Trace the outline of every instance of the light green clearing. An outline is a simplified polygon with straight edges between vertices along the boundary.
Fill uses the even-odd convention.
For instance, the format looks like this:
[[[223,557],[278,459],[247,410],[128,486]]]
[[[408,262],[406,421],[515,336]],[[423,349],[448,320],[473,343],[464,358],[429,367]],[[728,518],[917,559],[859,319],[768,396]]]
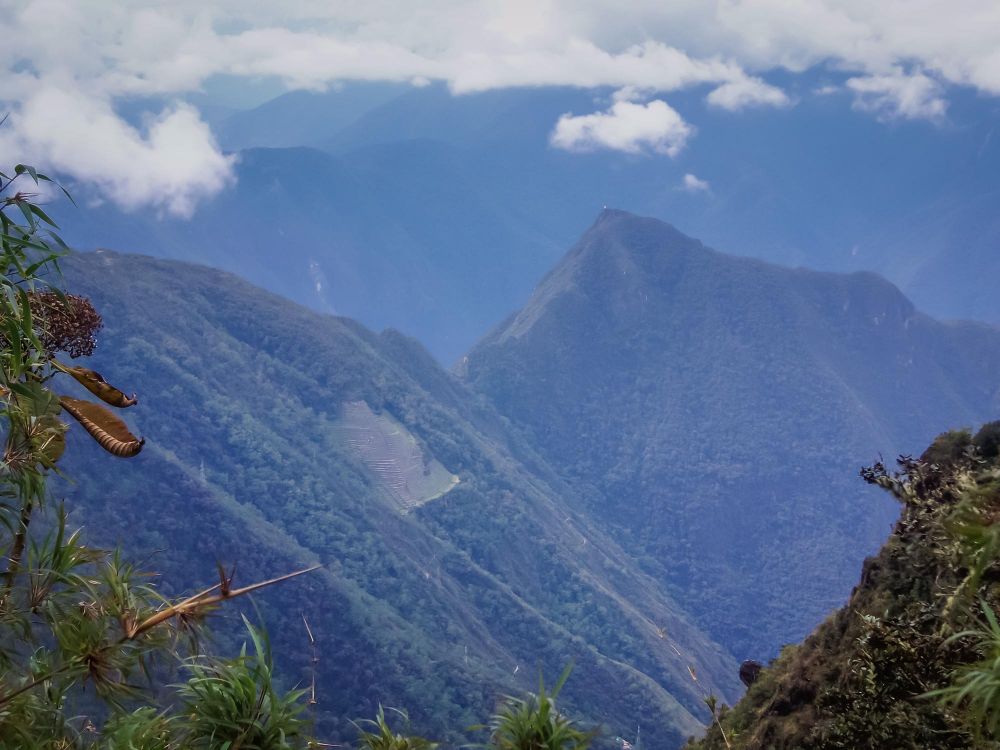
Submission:
[[[335,426],[336,434],[352,452],[363,462],[377,482],[377,486],[405,513],[445,494],[459,483],[459,477],[451,473],[432,456],[425,456],[416,439],[406,428],[388,413],[375,414],[364,400],[343,403],[342,415]]]

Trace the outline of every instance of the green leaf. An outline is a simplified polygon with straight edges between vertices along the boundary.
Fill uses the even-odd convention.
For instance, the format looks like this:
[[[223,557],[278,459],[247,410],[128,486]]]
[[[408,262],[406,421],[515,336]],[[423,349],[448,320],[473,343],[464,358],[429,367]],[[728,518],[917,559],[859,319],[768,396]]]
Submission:
[[[48,234],[49,238],[53,240],[59,247],[66,251],[70,250],[69,246],[64,242],[60,235],[54,232],[49,231]]]
[[[39,181],[39,177],[34,167],[21,164],[15,165],[15,173],[19,175],[24,173],[28,173],[32,178],[37,185]]]
[[[126,458],[134,457],[141,451],[145,441],[134,436],[123,421],[102,406],[94,403],[65,396],[61,396],[59,400],[65,410],[78,421],[91,436],[106,450],[116,456]]]
[[[36,204],[32,203],[28,203],[30,211],[47,224],[55,228],[59,228],[57,224]]]
[[[31,203],[22,198],[17,198],[14,202],[17,206],[27,221],[28,229],[33,232],[36,228],[36,222],[35,217],[31,209]]]
[[[5,233],[0,233],[0,237],[3,241],[13,243],[19,246],[44,251],[51,250],[48,246],[41,242],[28,240],[26,236],[19,237]]]

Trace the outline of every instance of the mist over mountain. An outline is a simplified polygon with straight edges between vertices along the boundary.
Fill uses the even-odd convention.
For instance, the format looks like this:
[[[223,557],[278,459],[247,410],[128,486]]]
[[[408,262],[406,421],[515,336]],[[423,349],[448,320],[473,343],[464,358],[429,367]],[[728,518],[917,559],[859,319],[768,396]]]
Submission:
[[[1000,166],[1000,151],[990,125],[977,122],[986,112],[995,117],[995,106],[974,97],[958,97],[952,104],[947,125],[896,122],[890,127],[861,113],[838,113],[841,95],[809,96],[804,89],[794,109],[740,113],[739,117],[704,106],[699,90],[674,94],[671,103],[698,123],[689,147],[673,159],[608,151],[570,154],[549,145],[553,125],[562,114],[582,115],[606,107],[613,99],[611,90],[519,89],[455,96],[439,85],[412,90],[366,110],[355,123],[340,129],[317,127],[309,142],[339,155],[409,140],[438,141],[463,149],[483,190],[495,194],[497,202],[545,213],[549,234],[563,246],[570,244],[601,203],[680,223],[687,232],[738,254],[824,270],[874,270],[887,276],[924,310],[943,318],[972,318],[1000,323],[1000,306],[988,285],[977,280],[972,269],[995,268],[1000,261],[1000,236],[993,220],[997,202],[992,176]],[[692,172],[709,183],[707,192],[684,190],[683,175]]]
[[[75,430],[63,467],[72,518],[99,542],[121,542],[129,555],[149,562],[180,593],[212,582],[217,561],[235,570],[244,584],[319,562],[324,569],[257,596],[288,684],[308,684],[310,652],[302,620],[304,614],[318,639],[318,714],[324,738],[353,738],[352,719],[373,715],[379,703],[408,709],[414,730],[455,741],[464,728],[486,720],[501,694],[536,689],[540,669],[553,680],[570,661],[576,666],[564,693],[565,707],[585,722],[602,723],[610,736],[641,726],[674,748],[701,726],[703,690],[734,697],[737,671],[732,656],[698,629],[655,579],[638,569],[627,546],[600,531],[571,501],[578,494],[489,407],[437,364],[419,344],[391,330],[378,336],[353,321],[312,312],[218,270],[104,251],[74,255],[63,264],[68,289],[90,296],[107,323],[91,365],[124,387],[137,389],[141,403],[127,415],[135,431],[148,439],[144,453],[129,463],[97,460],[98,447]],[[214,629],[227,641],[239,632],[238,607],[225,609]],[[700,684],[692,682],[687,667],[697,668]]]
[[[893,285],[869,272],[844,275],[783,268],[716,252],[659,221],[608,209],[539,285],[528,304],[482,340],[461,364],[463,377],[524,431],[525,438],[553,464],[596,493],[583,494],[579,505],[626,545],[647,572],[664,581],[703,628],[740,658],[768,656],[805,633],[848,594],[858,561],[882,543],[897,510],[856,479],[858,469],[879,454],[913,453],[945,424],[976,424],[1000,413],[1000,329],[982,324],[938,322],[920,313]]]
[[[317,147],[323,146],[331,134],[352,126],[367,112],[408,91],[410,87],[406,85],[384,83],[346,83],[327,92],[293,91],[278,96],[250,109],[231,113],[215,125],[215,131],[221,145],[231,151],[263,147],[273,148],[306,146]]]
[[[551,243],[533,224],[512,220],[472,179],[459,152],[444,144],[402,144],[347,160],[313,149],[255,149],[240,153],[237,186],[200,207],[191,220],[161,219],[149,214],[122,214],[109,205],[74,213],[67,219],[67,237],[81,247],[112,246],[226,268],[261,286],[319,310],[352,316],[373,328],[397,327],[418,338],[443,361],[452,362],[524,295],[538,272],[540,249]]]
[[[1000,218],[997,208],[1000,203],[1000,192],[985,186],[971,194],[965,184],[949,187],[924,210],[910,212],[879,231],[859,248],[860,259],[854,259],[859,268],[867,261],[871,262],[874,248],[878,248],[878,269],[896,269],[896,277],[912,296],[921,300],[921,308],[930,314],[946,318],[955,317],[959,309],[964,317],[995,322],[1000,321],[1000,299],[992,285],[983,282],[982,272],[994,273],[1000,254]],[[963,299],[960,309],[955,306],[954,298],[957,289]]]
[[[416,89],[387,84],[351,84],[326,93],[290,93],[214,123],[221,144],[240,153],[235,185],[198,206],[191,219],[164,216],[151,209],[125,213],[112,205],[67,211],[62,218],[68,241],[84,249],[104,246],[203,263],[233,271],[270,290],[317,309],[348,315],[375,329],[394,327],[418,339],[448,366],[494,324],[526,301],[533,287],[604,204],[670,220],[714,246],[781,263],[830,270],[876,270],[904,289],[919,307],[939,317],[1000,321],[1000,304],[988,279],[1000,272],[993,177],[1000,165],[1000,147],[981,125],[966,124],[987,104],[958,99],[951,109],[953,124],[942,130],[923,123],[882,124],[859,112],[832,114],[836,97],[805,97],[793,110],[746,112],[737,116],[705,106],[699,90],[679,93],[670,100],[698,123],[689,147],[675,157],[610,151],[568,152],[549,145],[554,122],[563,114],[584,115],[610,105],[611,90],[513,89],[457,96],[438,84]],[[685,187],[686,173],[703,180],[705,189]]]

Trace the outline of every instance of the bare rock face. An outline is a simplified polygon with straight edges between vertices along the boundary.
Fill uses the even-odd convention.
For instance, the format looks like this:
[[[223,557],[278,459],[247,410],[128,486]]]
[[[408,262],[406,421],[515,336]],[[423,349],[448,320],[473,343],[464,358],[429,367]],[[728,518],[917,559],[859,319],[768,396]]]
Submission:
[[[761,670],[764,666],[755,660],[747,660],[741,663],[739,671],[740,680],[749,688],[757,679]]]

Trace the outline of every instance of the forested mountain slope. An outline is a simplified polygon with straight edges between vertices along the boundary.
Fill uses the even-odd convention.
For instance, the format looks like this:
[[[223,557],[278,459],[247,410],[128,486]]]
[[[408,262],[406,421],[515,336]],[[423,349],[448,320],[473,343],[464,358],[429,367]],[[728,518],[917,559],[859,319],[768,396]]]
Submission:
[[[703,721],[702,691],[733,697],[736,671],[732,657],[693,626],[655,579],[638,571],[628,551],[593,526],[568,499],[570,491],[538,455],[517,442],[494,411],[438,366],[418,344],[391,331],[378,335],[348,320],[314,313],[222,272],[198,266],[103,251],[76,255],[64,262],[67,289],[90,296],[107,323],[91,365],[115,383],[137,391],[141,404],[128,414],[134,430],[148,439],[144,452],[132,462],[97,461],[93,442],[79,436],[63,463],[69,509],[97,540],[122,541],[129,555],[164,573],[164,581],[175,593],[212,582],[217,562],[237,566],[237,581],[246,583],[319,561],[324,569],[259,596],[284,676],[307,683],[310,654],[302,614],[318,638],[320,735],[334,742],[354,735],[348,721],[373,714],[378,704],[408,708],[416,731],[454,740],[467,727],[488,717],[501,693],[535,688],[540,668],[553,679],[570,660],[577,665],[564,693],[564,708],[585,721],[603,723],[611,736],[641,726],[674,748]],[[230,638],[237,609],[224,609],[219,631]]]
[[[867,476],[895,494],[904,506],[899,523],[878,555],[865,560],[860,579],[847,604],[821,624],[802,644],[788,647],[757,679],[743,699],[703,739],[690,746],[699,750],[880,750],[884,748],[949,749],[996,747],[995,636],[984,641],[956,633],[985,630],[984,607],[997,610],[997,512],[1000,507],[1000,422],[992,422],[975,432],[957,431],[941,435],[918,460],[906,459],[898,473],[877,464]],[[983,689],[971,689],[964,699],[943,704],[928,693],[953,687],[966,665],[976,664],[984,686],[993,696],[983,716]]]
[[[741,658],[773,655],[782,644],[798,639],[847,596],[859,561],[882,544],[896,510],[857,481],[857,469],[879,453],[913,452],[943,425],[980,422],[1000,412],[1000,330],[982,324],[941,324],[921,314],[893,285],[870,273],[844,275],[787,269],[718,253],[661,222],[607,210],[535,291],[529,303],[485,338],[460,365],[466,380],[520,427],[537,450],[595,492],[579,504],[630,549],[649,573],[665,581],[704,628]]]

